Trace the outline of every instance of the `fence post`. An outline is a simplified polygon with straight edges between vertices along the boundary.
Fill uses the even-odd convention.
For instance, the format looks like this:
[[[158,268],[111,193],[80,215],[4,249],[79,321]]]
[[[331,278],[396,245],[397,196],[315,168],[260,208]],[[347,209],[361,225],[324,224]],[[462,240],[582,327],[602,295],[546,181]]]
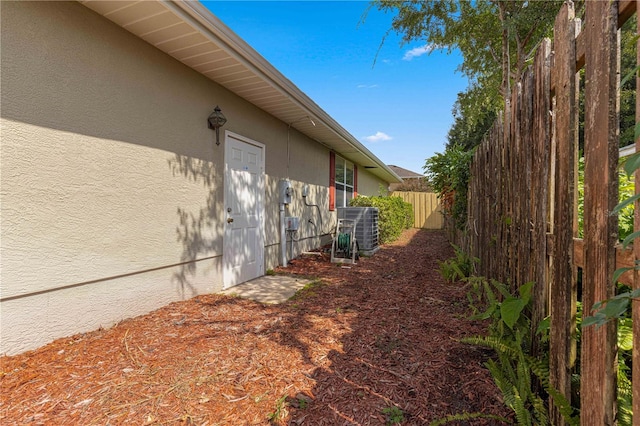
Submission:
[[[551,304],[550,308],[551,320],[550,347],[550,384],[570,401],[571,395],[571,367],[575,361],[576,346],[574,337],[576,326],[575,318],[577,297],[574,277],[573,254],[573,235],[572,230],[576,183],[575,168],[577,144],[577,80],[575,68],[576,57],[575,40],[578,30],[573,3],[565,2],[556,18],[554,32],[554,63],[552,71],[552,89],[555,93],[555,137],[556,143],[554,219],[553,234],[553,256],[551,272]],[[550,409],[552,424],[561,425],[565,423],[552,400]]]
[[[609,214],[618,202],[617,178],[618,142],[618,58],[619,52],[617,32],[618,3],[605,1],[586,2],[585,21],[585,146],[584,260],[583,279],[583,316],[591,315],[593,303],[612,297],[616,289],[611,281],[616,262],[615,245],[617,238],[617,216]],[[616,417],[616,394],[617,388],[616,373],[616,323],[612,321],[600,328],[592,327],[583,328],[581,362],[581,424],[613,425]]]

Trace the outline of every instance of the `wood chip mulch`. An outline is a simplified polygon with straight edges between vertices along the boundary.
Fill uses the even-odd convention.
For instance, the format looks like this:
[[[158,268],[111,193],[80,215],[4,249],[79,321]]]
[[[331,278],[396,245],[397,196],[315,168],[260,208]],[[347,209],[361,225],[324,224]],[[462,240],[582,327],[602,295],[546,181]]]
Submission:
[[[282,305],[268,305],[223,295],[201,295],[186,301],[173,303],[146,315],[126,320],[112,327],[57,340],[34,351],[0,359],[0,425],[18,424],[95,425],[135,424],[260,425],[387,425],[395,421],[405,425],[423,425],[452,413],[478,412],[512,418],[483,363],[491,354],[482,349],[456,342],[459,337],[483,334],[486,324],[469,320],[464,286],[445,283],[439,274],[437,261],[452,257],[452,249],[441,231],[406,230],[399,241],[382,247],[373,257],[360,259],[357,265],[332,264],[327,254],[302,255],[282,271],[321,279]],[[455,423],[461,425],[504,424],[488,418]]]

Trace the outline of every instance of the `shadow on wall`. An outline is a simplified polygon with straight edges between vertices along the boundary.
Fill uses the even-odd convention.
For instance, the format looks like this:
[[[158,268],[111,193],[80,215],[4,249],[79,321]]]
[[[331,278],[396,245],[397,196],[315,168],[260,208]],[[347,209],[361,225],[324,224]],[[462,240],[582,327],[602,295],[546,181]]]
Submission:
[[[265,246],[267,247],[279,244],[280,240],[280,235],[279,231],[280,227],[279,217],[280,213],[279,209],[280,207],[278,186],[281,178],[267,175],[265,177],[265,219],[264,223],[265,231]]]
[[[185,207],[177,206],[178,225],[176,229],[176,240],[181,243],[183,250],[180,257],[181,264],[178,272],[174,273],[172,279],[175,283],[182,297],[188,292],[190,297],[197,295],[197,290],[191,281],[197,277],[198,261],[213,259],[222,255],[222,240],[221,236],[223,231],[222,223],[219,219],[219,211],[223,194],[222,184],[215,184],[222,181],[216,164],[206,160],[176,154],[168,163],[174,176],[181,176],[193,183],[200,184],[206,189],[207,193],[205,204],[195,211]]]
[[[332,233],[335,226],[332,213],[328,209],[328,189],[321,186],[290,179],[293,189],[291,203],[285,206],[284,217],[297,217],[299,221],[298,231],[293,232],[287,231],[286,240],[287,259],[291,260],[297,256],[303,251],[311,250],[322,246],[322,236]],[[279,218],[280,194],[280,184],[281,178],[272,178],[267,188],[268,193],[267,200],[271,199],[270,212],[267,216],[266,227],[267,241],[276,244],[280,241],[279,231],[280,227]],[[305,198],[301,196],[304,186],[308,186],[308,194]]]

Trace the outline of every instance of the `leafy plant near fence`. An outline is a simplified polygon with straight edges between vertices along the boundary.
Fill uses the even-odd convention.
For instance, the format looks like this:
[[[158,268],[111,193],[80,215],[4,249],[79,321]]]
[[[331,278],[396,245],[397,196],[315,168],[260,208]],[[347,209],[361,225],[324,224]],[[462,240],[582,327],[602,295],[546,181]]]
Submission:
[[[549,384],[548,350],[542,352],[542,356],[538,358],[530,355],[531,341],[529,314],[533,281],[523,285],[518,289],[518,295],[510,294],[508,287],[502,283],[482,277],[472,277],[467,280],[470,286],[468,297],[472,308],[475,313],[472,318],[481,320],[491,319],[488,336],[480,336],[462,339],[463,342],[482,346],[495,350],[496,359],[490,359],[486,364],[503,395],[505,404],[513,410],[519,425],[544,425],[549,424],[547,405],[544,397],[551,396],[568,425],[579,425],[579,419],[569,401]],[[538,394],[533,378],[535,377],[547,395]],[[540,327],[538,333],[544,332],[544,327]]]
[[[530,350],[532,346],[530,329],[531,323],[530,318],[532,281],[518,288],[518,295],[511,294],[508,287],[500,282],[468,274],[470,265],[474,265],[476,261],[457,249],[455,257],[441,263],[441,273],[445,279],[450,280],[452,276],[466,282],[469,288],[467,296],[473,314],[471,318],[479,320],[491,320],[488,335],[461,339],[462,342],[481,346],[494,350],[497,358],[489,360],[486,364],[503,396],[505,404],[514,411],[518,425],[545,425],[549,423],[546,399],[550,396],[569,425],[579,424],[577,411],[565,397],[550,385],[549,378],[548,347],[541,347],[539,358],[532,356]],[[544,334],[538,340],[544,344],[548,343],[548,319],[539,328],[537,334]],[[451,419],[468,419],[476,413],[464,413],[451,417]],[[445,424],[450,418],[440,419],[439,424]],[[542,388],[542,395],[537,391]],[[464,274],[466,278],[458,278]]]
[[[620,241],[623,241],[633,233],[634,217],[634,207],[633,203],[629,203],[620,206],[616,213],[618,216],[618,234]],[[584,211],[584,156],[579,159],[578,176],[578,236],[583,239]],[[618,184],[619,198],[622,200],[629,200],[634,194],[635,186],[633,176],[625,172],[625,170],[620,170],[618,177],[619,186]]]
[[[410,229],[413,225],[413,208],[411,204],[406,202],[400,197],[375,196],[371,197],[365,196],[358,196],[350,201],[350,206],[359,207],[374,207],[378,208],[379,214],[378,218],[379,234],[379,239],[382,244],[396,241],[404,229]]]
[[[477,260],[468,256],[454,245],[456,256],[440,263],[440,274],[448,281],[465,281],[469,287],[467,297],[473,313],[471,319],[492,320],[488,336],[478,336],[461,340],[465,342],[489,348],[495,351],[497,357],[486,364],[503,395],[505,403],[513,410],[519,425],[548,424],[546,398],[551,397],[569,425],[579,423],[579,408],[573,407],[567,399],[549,384],[548,337],[551,318],[547,318],[539,326],[537,332],[541,343],[540,356],[534,358],[529,351],[532,345],[529,318],[532,283],[527,283],[519,289],[517,295],[510,294],[508,287],[497,281],[475,276],[470,273]],[[633,417],[632,406],[632,383],[630,379],[633,339],[632,320],[626,316],[618,320],[618,425],[631,426]],[[433,421],[430,426],[479,417],[483,417],[482,413],[460,413]],[[603,323],[615,315],[616,303],[611,303],[609,310],[596,317],[586,317],[586,325]],[[576,338],[579,346],[581,340],[582,316],[582,304],[578,301]],[[578,369],[572,377],[573,389],[579,389],[580,375]],[[571,396],[579,406],[579,396],[575,394]],[[624,291],[617,299],[630,297]],[[536,379],[539,386],[535,387],[532,378]],[[536,391],[542,387],[542,395]],[[494,418],[500,422],[506,419]]]
[[[440,269],[440,273],[446,281],[453,282],[463,280],[473,275],[475,271],[475,267],[479,260],[478,258],[469,256],[466,252],[456,245],[452,244],[455,253],[455,257],[442,261],[438,261]]]

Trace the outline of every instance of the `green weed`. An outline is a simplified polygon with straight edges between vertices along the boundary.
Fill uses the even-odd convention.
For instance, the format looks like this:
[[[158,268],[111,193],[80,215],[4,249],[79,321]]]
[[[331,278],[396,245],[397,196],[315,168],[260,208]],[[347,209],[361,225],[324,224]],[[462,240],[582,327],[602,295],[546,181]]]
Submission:
[[[403,411],[399,408],[395,406],[390,406],[382,409],[382,413],[386,416],[386,424],[389,425],[400,424],[405,420]]]
[[[519,288],[516,294],[512,294],[506,285],[494,280],[487,280],[480,276],[466,280],[471,284],[468,296],[470,304],[474,312],[472,319],[479,320],[491,320],[488,336],[479,336],[460,339],[461,342],[480,346],[492,349],[496,354],[496,358],[487,360],[486,364],[496,384],[502,393],[505,404],[514,412],[518,425],[549,425],[547,405],[536,390],[535,378],[547,394],[551,397],[568,425],[579,425],[579,418],[569,401],[549,383],[549,374],[548,357],[537,358],[529,354],[531,335],[530,331],[531,321],[528,315],[530,311],[533,282],[526,283]],[[544,326],[538,328],[538,333],[544,332]]]
[[[509,425],[512,421],[506,418],[494,415],[476,412],[477,413],[465,413],[450,415],[444,418],[433,421],[428,426],[440,426],[452,422],[467,421],[473,419],[481,418],[494,420],[502,422]]]
[[[268,418],[271,423],[276,423],[285,417],[288,413],[286,408],[287,404],[286,400],[288,395],[284,395],[276,401],[276,407],[274,412],[268,414]]]
[[[306,399],[302,398],[298,398],[297,400],[298,408],[302,409],[306,409],[308,405],[308,401]]]
[[[296,292],[289,300],[298,300],[304,297],[312,297],[316,295],[315,289],[316,290],[326,285],[321,279],[314,279]]]

